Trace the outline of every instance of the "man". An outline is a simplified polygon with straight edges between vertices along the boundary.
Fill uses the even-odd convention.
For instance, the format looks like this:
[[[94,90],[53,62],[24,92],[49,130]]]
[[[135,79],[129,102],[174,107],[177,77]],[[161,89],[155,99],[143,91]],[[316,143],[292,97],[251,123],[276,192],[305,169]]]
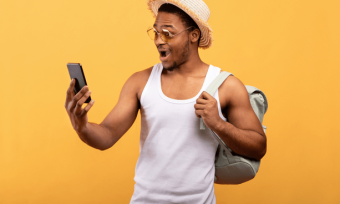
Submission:
[[[160,58],[162,62],[142,71],[134,73],[126,82],[123,87],[117,104],[102,122],[98,124],[88,122],[87,113],[92,106],[93,102],[82,109],[82,104],[90,95],[89,87],[83,87],[81,91],[75,95],[73,91],[74,79],[67,92],[65,107],[70,117],[73,126],[79,136],[84,142],[93,147],[102,150],[112,147],[126,132],[132,126],[140,108],[141,114],[140,154],[136,166],[134,193],[129,203],[216,203],[214,191],[214,160],[218,143],[208,128],[212,129],[235,153],[259,160],[266,154],[266,136],[259,121],[250,104],[247,91],[243,83],[230,73],[229,77],[222,84],[213,96],[204,91],[211,82],[222,70],[217,67],[204,63],[199,57],[198,48],[208,49],[212,44],[212,31],[207,22],[210,12],[203,0],[168,0],[166,4],[163,0],[149,0],[148,5],[156,17],[154,25],[148,32],[160,53]],[[201,116],[207,127],[204,131],[199,129]]]

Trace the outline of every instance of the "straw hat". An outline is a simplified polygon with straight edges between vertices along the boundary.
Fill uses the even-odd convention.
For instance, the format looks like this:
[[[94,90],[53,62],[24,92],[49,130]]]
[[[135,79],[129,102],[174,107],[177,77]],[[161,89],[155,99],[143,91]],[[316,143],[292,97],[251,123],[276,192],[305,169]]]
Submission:
[[[188,14],[196,23],[198,26],[201,32],[201,37],[199,45],[200,48],[205,49],[209,48],[212,44],[213,39],[212,34],[212,30],[207,21],[208,21],[210,15],[210,11],[208,7],[203,1],[204,0],[147,0],[148,9],[152,11],[155,17],[157,16],[159,7],[163,4],[167,3],[172,4],[178,7]]]

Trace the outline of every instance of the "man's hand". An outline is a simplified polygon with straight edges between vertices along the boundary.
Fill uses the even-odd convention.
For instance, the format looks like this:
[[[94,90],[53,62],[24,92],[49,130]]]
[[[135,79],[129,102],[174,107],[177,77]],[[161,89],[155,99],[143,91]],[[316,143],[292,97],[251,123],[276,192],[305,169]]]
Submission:
[[[215,98],[205,91],[203,91],[196,101],[196,104],[194,105],[195,111],[195,113],[198,118],[202,117],[204,122],[207,127],[211,129],[216,129],[213,127],[218,126],[220,122],[223,122],[222,118],[219,116],[217,100]]]
[[[94,103],[93,99],[85,108],[81,108],[83,104],[91,94],[88,87],[84,86],[77,94],[74,93],[75,79],[72,79],[69,87],[67,91],[67,95],[65,103],[65,107],[67,112],[69,116],[73,127],[76,132],[78,133],[85,129],[88,122],[88,120],[87,113],[93,105]]]

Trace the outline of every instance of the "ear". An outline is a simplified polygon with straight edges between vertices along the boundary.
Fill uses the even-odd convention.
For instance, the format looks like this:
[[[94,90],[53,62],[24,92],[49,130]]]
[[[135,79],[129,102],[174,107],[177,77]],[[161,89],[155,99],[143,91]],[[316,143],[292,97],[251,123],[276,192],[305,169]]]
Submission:
[[[191,31],[190,35],[190,39],[192,43],[196,43],[198,40],[200,36],[200,30],[196,28],[195,30]]]

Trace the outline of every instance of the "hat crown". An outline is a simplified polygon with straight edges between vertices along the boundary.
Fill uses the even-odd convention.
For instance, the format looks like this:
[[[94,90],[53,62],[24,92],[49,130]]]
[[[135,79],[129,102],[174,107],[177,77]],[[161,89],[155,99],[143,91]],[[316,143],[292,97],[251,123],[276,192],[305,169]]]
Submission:
[[[158,10],[162,4],[166,4],[167,3],[172,4],[178,7],[188,14],[197,24],[201,32],[201,37],[199,45],[201,48],[205,49],[209,48],[212,44],[213,37],[212,36],[212,30],[207,22],[210,16],[210,11],[208,7],[203,0],[147,0],[147,4],[149,8],[153,13],[156,17],[158,14]]]
[[[208,7],[203,0],[177,0],[180,2],[184,5],[191,9],[195,13],[199,16],[200,16],[202,20],[207,21],[209,21],[208,20],[210,16],[210,11]]]
[[[158,9],[162,4],[167,3],[173,4],[180,7],[181,9],[190,10],[196,14],[198,16],[204,21],[207,22],[210,16],[210,11],[208,7],[203,0],[158,0],[160,1],[155,0],[151,0],[155,7],[152,8],[156,9],[152,11],[157,15],[158,11]]]

